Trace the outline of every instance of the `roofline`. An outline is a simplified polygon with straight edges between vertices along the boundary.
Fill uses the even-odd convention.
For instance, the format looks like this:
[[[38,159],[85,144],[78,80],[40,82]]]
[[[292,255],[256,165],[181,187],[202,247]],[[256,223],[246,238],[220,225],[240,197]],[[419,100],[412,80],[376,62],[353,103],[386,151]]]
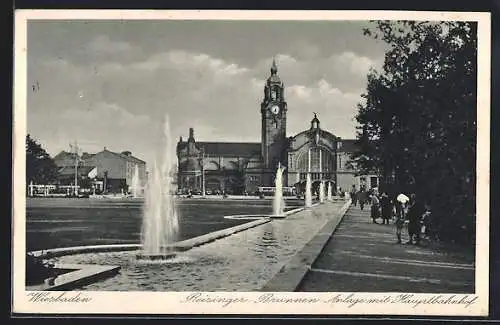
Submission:
[[[290,137],[289,138],[293,139],[299,136],[299,135],[306,134],[311,132],[311,129],[306,129],[308,130],[304,130],[298,133],[297,134]],[[330,135],[336,139],[337,139],[342,141],[343,139],[339,137],[334,135],[334,134],[330,132],[320,128],[320,131],[324,132]]]
[[[137,160],[145,164],[146,164],[146,162],[136,157],[131,155],[129,156],[123,155],[119,153],[106,149],[103,150],[93,155],[95,155],[105,151],[113,154],[121,158],[122,158],[126,159],[130,161],[131,160]]]
[[[224,141],[226,142],[210,141],[197,141],[194,143],[201,144],[199,143],[209,144],[207,143],[214,144],[246,144],[259,145],[262,143],[258,142],[232,142]],[[182,142],[186,142],[188,141],[184,141]]]
[[[210,145],[223,145],[227,144],[240,145],[251,145],[257,147],[256,150],[248,151],[248,154],[243,156],[241,155],[236,155],[232,153],[215,153],[216,157],[243,157],[247,158],[261,155],[261,147],[260,149],[261,143],[259,142],[228,142],[206,141],[196,141],[195,144],[199,150],[203,150],[205,145],[209,144]],[[187,141],[181,141],[183,142],[178,142],[177,147],[178,154],[180,150],[185,150]],[[210,152],[207,153],[210,154]]]

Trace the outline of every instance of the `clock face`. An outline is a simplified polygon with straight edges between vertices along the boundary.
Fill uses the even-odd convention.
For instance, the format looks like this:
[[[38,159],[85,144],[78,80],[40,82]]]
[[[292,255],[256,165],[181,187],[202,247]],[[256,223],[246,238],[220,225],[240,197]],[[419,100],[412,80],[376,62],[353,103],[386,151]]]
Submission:
[[[278,114],[280,110],[279,106],[275,105],[273,106],[272,106],[270,110],[271,110],[272,113],[276,115],[277,114]]]

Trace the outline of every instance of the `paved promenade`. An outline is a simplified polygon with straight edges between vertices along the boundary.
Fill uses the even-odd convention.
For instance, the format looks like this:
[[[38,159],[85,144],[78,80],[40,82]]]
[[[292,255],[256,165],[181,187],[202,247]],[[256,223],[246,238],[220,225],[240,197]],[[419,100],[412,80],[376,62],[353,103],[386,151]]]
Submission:
[[[335,232],[298,287],[296,291],[321,292],[403,292],[426,293],[474,293],[474,283],[475,275],[473,254],[442,247],[424,245],[420,246],[400,244],[396,244],[395,228],[394,224],[387,225],[373,224],[369,216],[369,206],[362,211],[359,207],[351,206],[338,226]],[[406,228],[403,232],[403,243],[407,241]]]

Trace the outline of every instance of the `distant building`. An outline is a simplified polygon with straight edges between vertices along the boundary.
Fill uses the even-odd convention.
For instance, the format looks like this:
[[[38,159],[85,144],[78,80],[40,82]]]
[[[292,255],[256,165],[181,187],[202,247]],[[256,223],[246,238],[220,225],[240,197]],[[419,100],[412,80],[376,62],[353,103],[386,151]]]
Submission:
[[[90,179],[92,184],[98,192],[103,192],[118,193],[122,191],[127,192],[132,184],[133,179],[136,167],[137,165],[140,187],[144,186],[147,178],[146,169],[146,163],[142,160],[133,156],[130,151],[126,151],[118,153],[105,149],[95,154],[84,153],[78,157],[78,171],[79,179]],[[61,185],[67,185],[74,184],[75,166],[75,161],[76,157],[74,153],[63,151],[54,157],[54,160],[59,169],[58,177]]]
[[[57,179],[59,185],[73,185],[75,181],[75,166],[63,166],[58,169]],[[79,166],[76,171],[78,180],[82,180],[88,183],[87,180],[91,180],[95,179],[96,173],[96,167],[92,166]]]
[[[261,119],[261,142],[250,143],[230,142],[204,142],[195,140],[194,129],[190,127],[187,142],[180,138],[177,144],[178,172],[178,185],[179,189],[201,190],[204,179],[206,190],[218,190],[230,193],[253,193],[261,186],[274,186],[274,180],[278,164],[287,167],[284,174],[284,186],[293,186],[302,190],[305,186],[306,175],[310,172],[314,189],[323,181],[332,183],[334,187],[349,190],[354,184],[358,189],[360,185],[371,187],[378,183],[378,176],[376,183],[371,176],[358,175],[350,156],[358,150],[355,139],[342,139],[320,128],[320,121],[315,113],[309,128],[293,136],[287,137],[286,130],[288,107],[284,94],[285,88],[277,73],[277,64],[273,61],[271,73],[264,86],[264,98],[260,105]]]

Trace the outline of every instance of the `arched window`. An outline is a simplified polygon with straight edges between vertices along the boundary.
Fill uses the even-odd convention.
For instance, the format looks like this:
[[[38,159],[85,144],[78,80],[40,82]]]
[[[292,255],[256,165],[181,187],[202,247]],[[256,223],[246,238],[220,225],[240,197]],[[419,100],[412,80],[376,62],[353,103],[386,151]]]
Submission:
[[[335,160],[333,155],[327,150],[323,148],[318,147],[310,148],[310,155],[307,151],[302,154],[299,159],[296,167],[299,172],[313,172],[330,173],[334,171],[334,166]],[[310,159],[310,171],[309,168],[309,157]]]

